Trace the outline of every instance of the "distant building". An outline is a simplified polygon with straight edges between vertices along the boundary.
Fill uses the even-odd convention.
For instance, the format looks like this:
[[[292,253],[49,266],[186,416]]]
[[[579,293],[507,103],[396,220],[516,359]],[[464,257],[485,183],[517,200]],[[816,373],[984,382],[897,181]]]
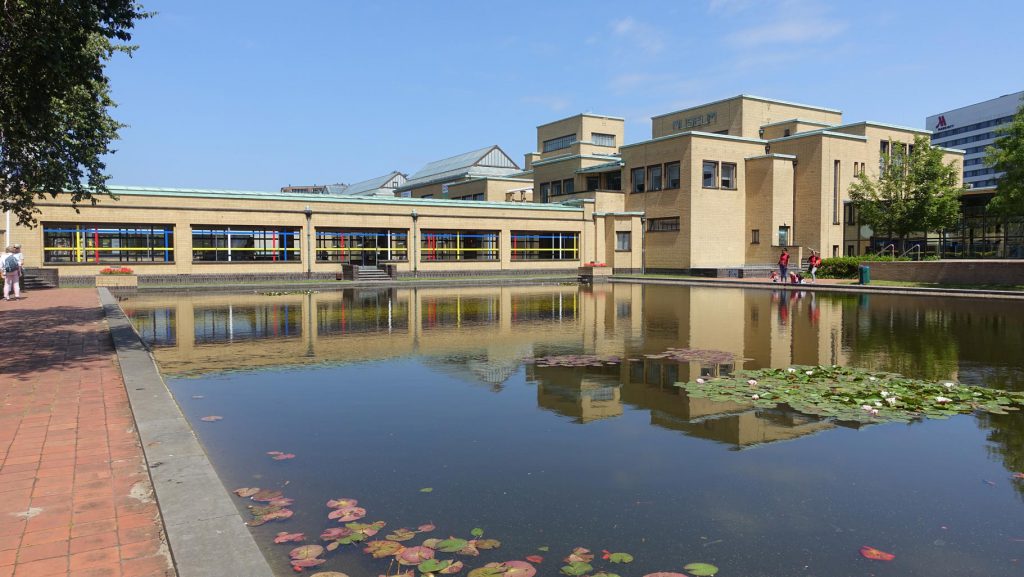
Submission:
[[[933,131],[931,141],[933,145],[965,150],[964,165],[964,183],[969,188],[987,188],[995,186],[997,180],[1002,174],[985,164],[985,149],[993,144],[997,137],[997,131],[1011,122],[1015,113],[1023,103],[1024,91],[1022,91],[926,117],[926,129]]]
[[[405,174],[397,171],[393,171],[388,174],[345,186],[333,185],[327,187],[327,193],[331,194],[366,197],[392,197],[396,196],[395,192],[397,188],[405,184],[407,179]]]
[[[341,184],[337,184],[333,185],[301,185],[295,186],[289,185],[281,188],[280,191],[284,193],[303,194],[326,194],[329,186],[340,187],[344,187],[347,185]]]
[[[508,191],[532,184],[532,179],[524,176],[519,166],[497,144],[429,163],[408,178],[407,182],[395,190],[398,196],[460,200],[485,200],[503,201]]]

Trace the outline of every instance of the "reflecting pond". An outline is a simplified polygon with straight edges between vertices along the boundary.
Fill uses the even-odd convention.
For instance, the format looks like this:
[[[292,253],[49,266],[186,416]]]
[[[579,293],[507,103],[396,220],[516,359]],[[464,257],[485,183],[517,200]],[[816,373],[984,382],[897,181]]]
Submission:
[[[1024,390],[1024,306],[1008,301],[616,284],[594,287],[560,286],[384,289],[271,295],[138,293],[121,304],[151,348],[171,389],[227,487],[278,488],[292,500],[293,517],[251,529],[279,575],[293,574],[287,556],[296,543],[272,544],[277,532],[302,532],[313,545],[325,529],[344,525],[328,518],[328,499],[355,498],[368,512],[363,522],[387,521],[379,539],[396,528],[437,527],[403,544],[417,545],[427,538],[470,537],[475,527],[502,544],[475,557],[446,554],[470,567],[539,555],[539,575],[557,575],[573,547],[595,551],[594,568],[627,576],[675,570],[695,561],[716,565],[722,576],[851,576],[1020,575],[1024,548],[1024,485],[1011,474],[1024,470],[1024,417],[972,415],[902,424],[853,425],[779,409],[762,409],[689,397],[673,383],[757,368],[833,364],[899,372],[914,377]],[[387,560],[374,560],[357,543],[325,554],[326,564],[306,571],[342,571],[355,576],[391,574]],[[729,360],[678,362],[656,356],[672,347],[720,351]],[[539,366],[532,358],[584,354],[612,360],[580,366]],[[893,561],[867,560],[858,553],[865,544],[896,555]],[[601,550],[632,553],[633,563],[619,566],[601,558]],[[296,455],[276,462],[268,450]],[[241,512],[256,503],[238,498]]]

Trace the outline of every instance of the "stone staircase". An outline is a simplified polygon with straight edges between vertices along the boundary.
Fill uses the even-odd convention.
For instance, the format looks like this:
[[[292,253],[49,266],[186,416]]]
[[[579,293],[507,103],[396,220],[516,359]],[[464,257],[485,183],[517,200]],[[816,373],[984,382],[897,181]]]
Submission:
[[[353,266],[353,280],[358,281],[387,281],[391,280],[387,272],[375,266]]]
[[[23,287],[27,291],[55,288],[59,288],[59,281],[55,270],[47,270],[26,267],[24,270]]]

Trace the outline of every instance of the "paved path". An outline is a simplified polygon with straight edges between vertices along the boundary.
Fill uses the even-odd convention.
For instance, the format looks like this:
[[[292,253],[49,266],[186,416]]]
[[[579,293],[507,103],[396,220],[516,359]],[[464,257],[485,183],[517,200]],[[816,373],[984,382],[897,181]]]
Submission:
[[[28,292],[22,301],[0,302],[0,577],[170,577],[174,575],[166,545],[161,522],[130,407],[96,289],[53,289]]]

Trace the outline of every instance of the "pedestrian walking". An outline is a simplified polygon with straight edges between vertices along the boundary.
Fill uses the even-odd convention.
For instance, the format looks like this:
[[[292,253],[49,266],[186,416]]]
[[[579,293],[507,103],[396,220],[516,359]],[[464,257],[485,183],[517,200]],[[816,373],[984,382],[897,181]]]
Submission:
[[[782,282],[786,282],[789,278],[788,273],[788,267],[790,256],[788,252],[788,248],[783,247],[778,262],[780,277],[782,280]]]
[[[10,301],[10,294],[13,288],[15,301],[21,298],[19,282],[21,274],[21,266],[16,256],[16,249],[12,246],[8,246],[5,249],[4,255],[0,255],[0,271],[4,280],[3,297],[5,301]]]
[[[811,277],[811,283],[816,282],[816,273],[821,264],[822,260],[819,255],[817,251],[813,251],[809,259],[809,273]]]
[[[24,293],[25,291],[24,254],[22,252],[22,246],[16,243],[13,246],[15,250],[14,255],[18,259],[20,270],[19,280],[19,284],[20,292]]]

